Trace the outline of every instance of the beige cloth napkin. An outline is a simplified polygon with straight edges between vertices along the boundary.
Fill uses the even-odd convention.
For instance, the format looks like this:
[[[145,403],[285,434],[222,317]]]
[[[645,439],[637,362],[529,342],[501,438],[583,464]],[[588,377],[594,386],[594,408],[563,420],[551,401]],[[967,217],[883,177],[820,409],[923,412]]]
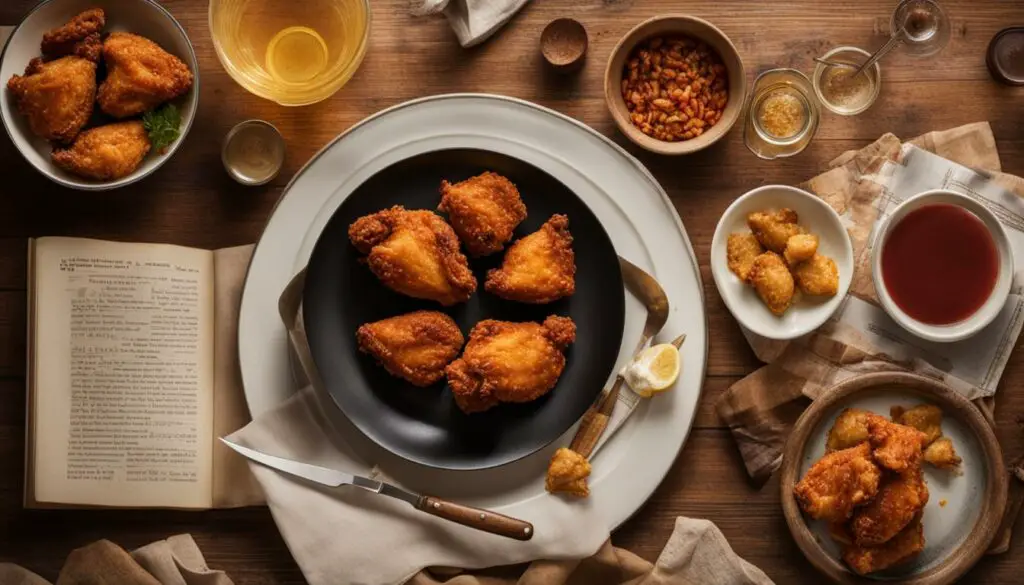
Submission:
[[[528,0],[412,0],[412,14],[420,16],[443,13],[448,20],[462,47],[470,47],[483,42],[491,36],[514,16],[516,12],[524,6]]]

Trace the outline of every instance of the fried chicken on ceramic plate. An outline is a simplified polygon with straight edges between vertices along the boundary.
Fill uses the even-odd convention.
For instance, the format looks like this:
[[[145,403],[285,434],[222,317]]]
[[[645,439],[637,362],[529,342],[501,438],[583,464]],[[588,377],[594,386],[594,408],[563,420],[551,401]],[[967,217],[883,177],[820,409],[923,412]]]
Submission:
[[[485,290],[507,300],[536,304],[548,303],[575,294],[575,257],[572,245],[573,239],[569,229],[569,220],[565,215],[555,214],[539,230],[520,239],[510,246],[500,268],[489,270],[485,283]]]
[[[392,375],[403,379],[416,386],[424,387],[434,384],[443,377],[445,367],[458,356],[464,342],[463,336],[453,319],[442,312],[421,310],[365,324],[359,327],[356,334],[359,349],[372,356]]]
[[[79,134],[72,144],[66,148],[54,148],[51,157],[56,166],[75,175],[98,180],[113,180],[125,177],[136,170],[151,147],[150,140],[142,122],[137,120],[130,120],[91,128]]]
[[[43,35],[40,47],[42,53],[48,60],[68,55],[76,55],[96,63],[100,60],[102,48],[101,34],[106,22],[104,10],[100,8],[93,8],[80,13],[63,25],[47,32]]]
[[[116,118],[123,118],[141,114],[185,93],[192,87],[193,74],[179,58],[167,52],[156,43],[144,37],[126,32],[113,32],[104,40],[102,55],[107,68],[107,77],[99,87],[97,101],[102,111]]]
[[[884,479],[876,497],[856,511],[850,524],[855,542],[858,546],[877,546],[889,541],[910,524],[928,502],[929,492],[924,480],[922,471],[919,467],[900,474],[890,474]]]
[[[65,143],[72,141],[87,123],[92,113],[97,90],[96,81],[96,64],[79,56],[69,55],[46,63],[37,58],[31,61],[25,71],[24,76],[13,75],[6,85],[14,97],[19,111],[27,118],[31,131],[40,138]]]
[[[862,443],[854,447],[827,454],[814,464],[794,487],[794,495],[803,510],[813,518],[828,521],[843,521],[850,518],[856,506],[866,502],[876,495],[881,478],[881,471],[872,458],[870,444]]]
[[[513,238],[513,231],[527,216],[526,208],[515,185],[505,177],[493,172],[486,172],[454,184],[442,180],[440,192],[442,196],[438,209],[448,214],[452,226],[471,257],[479,257],[500,251]]]

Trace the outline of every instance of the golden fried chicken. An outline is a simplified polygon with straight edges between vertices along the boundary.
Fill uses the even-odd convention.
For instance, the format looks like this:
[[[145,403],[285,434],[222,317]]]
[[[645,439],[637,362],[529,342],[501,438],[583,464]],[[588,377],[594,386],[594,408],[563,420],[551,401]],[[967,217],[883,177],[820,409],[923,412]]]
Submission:
[[[850,517],[855,506],[859,505],[874,497],[878,490],[881,472],[872,460],[870,447],[866,442],[854,447],[829,453],[812,466],[794,488],[794,494],[802,509],[813,518],[831,521],[843,521]]]
[[[472,257],[484,256],[502,250],[504,246],[513,236],[513,230],[527,217],[527,211],[514,184],[501,174],[486,172],[454,184],[442,180],[440,191],[442,196],[438,209],[447,213],[453,228],[466,247],[468,254]]]
[[[756,257],[748,275],[749,282],[753,285],[759,296],[771,312],[777,315],[782,315],[791,305],[795,290],[793,277],[781,256],[769,251]]]
[[[193,84],[193,74],[179,58],[167,52],[154,42],[144,37],[126,32],[112,32],[103,43],[103,56],[107,69],[107,77],[99,87],[97,100],[102,111],[114,117],[122,118],[140,114],[187,92]]]
[[[136,120],[108,124],[85,130],[66,148],[57,148],[53,150],[51,157],[56,166],[80,177],[104,181],[122,178],[134,172],[150,149],[151,144],[142,122]]]
[[[747,282],[755,258],[763,253],[764,249],[752,233],[734,233],[729,235],[727,242],[727,254],[728,268],[742,280]]]
[[[105,25],[105,14],[102,8],[92,8],[77,15],[63,25],[44,33],[41,44],[41,51],[48,60],[67,55],[76,55],[94,62],[99,62],[102,46],[100,35]]]
[[[811,259],[796,265],[793,269],[793,274],[800,289],[806,294],[820,296],[833,296],[838,293],[839,281],[839,276],[836,264],[832,258],[815,253]]]
[[[803,233],[803,229],[798,224],[798,216],[796,212],[790,209],[784,208],[779,210],[769,211],[760,211],[749,214],[747,218],[748,226],[764,248],[783,255],[790,237]]]
[[[575,258],[572,246],[573,239],[568,228],[568,217],[556,213],[539,230],[513,243],[507,252],[500,268],[489,270],[485,283],[485,290],[508,300],[536,304],[548,303],[575,293]]]
[[[570,318],[550,315],[542,324],[531,322],[517,323],[493,320],[480,321],[471,331],[468,342],[462,356],[446,368],[449,383],[458,406],[466,413],[479,412],[501,402],[528,402],[543,396],[555,386],[564,368],[566,360],[563,352],[575,339],[576,326]]]
[[[440,217],[430,211],[422,210],[410,211],[401,206],[394,207],[359,218],[349,226],[349,237],[354,246],[362,253],[368,254],[367,261],[370,270],[387,286],[398,292],[412,297],[436,301],[448,307],[466,301],[476,289],[478,283],[469,268],[467,259],[459,250],[459,242],[452,228]]]
[[[446,314],[436,311],[421,310],[362,325],[358,328],[356,335],[359,349],[375,358],[391,375],[402,378],[416,386],[424,387],[435,383],[444,376],[444,368],[457,357],[464,343],[464,338],[456,323]]]
[[[941,426],[943,413],[939,407],[929,404],[922,404],[909,409],[905,409],[899,406],[895,406],[890,409],[892,420],[897,423],[912,427],[926,434],[926,445],[930,444],[940,437],[942,433]]]
[[[545,481],[545,489],[550,493],[566,493],[580,497],[585,497],[589,495],[587,480],[591,472],[591,466],[587,458],[572,450],[564,447],[558,449],[551,458]]]
[[[955,469],[961,464],[962,460],[957,454],[951,440],[947,437],[941,437],[928,445],[923,454],[923,460],[928,463],[941,469]]]
[[[856,511],[850,524],[857,546],[877,546],[890,540],[911,523],[928,501],[929,493],[920,467],[906,471],[902,474],[888,474],[883,480],[876,497]]]
[[[817,250],[819,241],[818,236],[811,234],[798,234],[788,238],[783,257],[791,266],[810,259],[814,256]]]
[[[861,409],[853,408],[847,408],[842,411],[835,421],[828,434],[826,445],[827,451],[835,451],[849,448],[869,440],[868,422],[869,418],[877,415]]]
[[[24,76],[13,75],[6,85],[15,99],[19,111],[27,117],[31,131],[41,138],[65,143],[72,141],[86,124],[92,112],[96,93],[96,64],[77,56],[68,56],[47,62],[37,58],[29,63]]]
[[[901,473],[919,467],[926,438],[925,434],[911,427],[891,422],[883,417],[875,415],[868,419],[869,438],[873,451],[874,459],[884,468]]]
[[[923,551],[925,543],[922,524],[919,517],[893,538],[884,544],[877,547],[850,546],[844,551],[843,558],[847,565],[857,573],[863,575],[880,571],[908,561]]]

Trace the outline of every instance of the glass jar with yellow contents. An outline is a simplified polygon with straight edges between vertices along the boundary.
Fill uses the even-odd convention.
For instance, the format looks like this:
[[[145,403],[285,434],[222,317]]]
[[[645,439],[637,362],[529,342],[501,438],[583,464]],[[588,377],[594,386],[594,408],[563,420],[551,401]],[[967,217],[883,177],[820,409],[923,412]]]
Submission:
[[[810,81],[805,75],[794,69],[783,68],[766,71],[756,78],[747,111],[744,138],[746,146],[759,158],[772,159],[795,155],[803,150],[810,142],[817,130],[820,116],[820,109]]]

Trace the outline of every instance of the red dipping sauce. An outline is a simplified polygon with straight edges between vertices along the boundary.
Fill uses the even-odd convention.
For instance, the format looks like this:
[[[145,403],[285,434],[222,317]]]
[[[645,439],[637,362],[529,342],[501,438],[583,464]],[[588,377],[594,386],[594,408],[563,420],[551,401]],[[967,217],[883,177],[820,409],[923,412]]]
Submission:
[[[974,215],[958,206],[947,204],[932,204],[910,211],[891,229],[883,245],[881,260],[882,277],[887,291],[897,306],[913,319],[931,325],[947,325],[968,319],[985,303],[995,287],[999,274],[999,256],[994,239],[983,222]]]

